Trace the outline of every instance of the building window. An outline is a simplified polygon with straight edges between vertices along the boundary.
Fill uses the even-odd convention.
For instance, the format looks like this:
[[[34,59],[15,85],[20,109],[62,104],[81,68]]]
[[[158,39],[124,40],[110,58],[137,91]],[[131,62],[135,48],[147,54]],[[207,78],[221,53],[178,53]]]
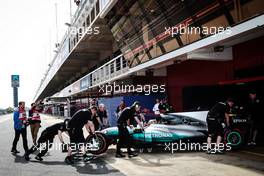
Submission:
[[[112,63],[114,62],[110,63],[110,72],[111,74],[114,73],[115,69],[114,71],[114,63]]]
[[[86,22],[88,28],[90,24],[90,15],[88,15],[86,19]]]
[[[93,22],[95,18],[95,8],[93,8],[91,12],[91,22]]]
[[[97,0],[96,5],[96,17],[98,15],[100,11],[99,0]]]

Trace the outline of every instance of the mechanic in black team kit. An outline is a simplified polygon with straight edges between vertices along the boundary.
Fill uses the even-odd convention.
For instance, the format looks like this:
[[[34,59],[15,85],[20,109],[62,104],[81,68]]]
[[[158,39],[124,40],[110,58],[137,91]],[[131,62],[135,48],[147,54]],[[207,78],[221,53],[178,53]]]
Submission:
[[[64,144],[64,139],[63,141],[62,133],[65,132],[67,133],[66,127],[68,122],[66,119],[64,122],[58,123],[48,127],[42,132],[40,137],[38,140],[37,145],[33,145],[27,153],[27,160],[29,160],[29,155],[33,153],[38,150],[39,150],[39,152],[35,158],[35,159],[40,161],[44,160],[42,158],[47,152],[49,148],[51,148],[54,139],[57,134],[59,138],[61,143]]]
[[[208,149],[207,153],[209,154],[214,153],[223,153],[223,151],[219,149],[219,144],[221,143],[223,134],[223,128],[222,123],[226,122],[227,127],[231,126],[230,125],[229,117],[228,113],[230,112],[230,107],[231,109],[234,104],[234,103],[233,99],[229,98],[228,98],[226,102],[219,102],[212,107],[211,109],[208,113],[206,121],[207,121],[208,131],[208,136],[207,141]],[[213,150],[211,147],[212,138],[216,138],[216,150]]]
[[[260,100],[257,96],[256,91],[252,90],[251,90],[249,94],[249,98],[248,102],[246,106],[246,112],[250,115],[251,123],[249,138],[248,145],[256,145],[256,142],[258,131],[260,131],[262,127],[263,129],[263,122],[262,107],[264,107]]]
[[[84,139],[83,129],[84,125],[88,133],[93,135],[95,134],[95,130],[94,125],[92,121],[92,116],[95,116],[97,113],[97,108],[96,106],[92,106],[88,109],[82,109],[78,111],[73,115],[69,121],[68,126],[68,130],[70,138],[70,144],[71,146],[68,150],[68,155],[65,159],[65,162],[71,164],[73,164],[72,150],[71,147],[77,148],[76,146],[82,146],[83,153],[83,157],[84,161],[90,160],[89,159],[89,158],[86,154],[85,137]]]
[[[136,154],[131,151],[131,137],[127,128],[130,124],[131,121],[135,120],[140,127],[143,128],[143,127],[140,121],[137,116],[140,110],[140,106],[139,102],[136,101],[131,107],[128,107],[123,110],[118,119],[117,124],[119,135],[119,139],[117,144],[116,153],[116,157],[120,158],[126,156],[121,153],[121,146],[122,148],[125,144],[127,147],[128,156],[131,157],[138,156]]]

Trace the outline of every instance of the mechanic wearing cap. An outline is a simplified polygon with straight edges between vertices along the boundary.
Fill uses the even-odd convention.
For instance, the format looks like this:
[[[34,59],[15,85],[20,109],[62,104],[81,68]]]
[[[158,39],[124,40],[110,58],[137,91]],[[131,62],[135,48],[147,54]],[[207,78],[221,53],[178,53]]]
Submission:
[[[264,107],[261,105],[261,101],[257,98],[257,96],[256,92],[252,90],[249,94],[249,100],[247,104],[246,109],[247,113],[250,115],[252,124],[251,122],[250,134],[249,138],[248,145],[256,145],[256,140],[258,131],[261,129],[263,121],[262,122],[261,115],[261,107]]]
[[[125,144],[127,147],[128,157],[133,157],[138,155],[134,153],[131,150],[131,137],[127,128],[131,124],[130,122],[134,120],[135,120],[140,127],[143,128],[143,126],[138,118],[138,114],[140,110],[140,105],[138,101],[134,102],[132,106],[125,108],[120,115],[119,120],[118,118],[117,124],[119,135],[119,139],[117,144],[116,153],[116,157],[120,158],[126,156],[121,153],[121,146],[122,148]]]
[[[84,147],[85,141],[84,135],[83,133],[83,129],[84,125],[86,129],[88,133],[89,134],[95,134],[95,130],[94,125],[92,121],[92,116],[95,116],[97,113],[97,108],[96,106],[92,106],[88,109],[82,109],[78,111],[73,115],[69,121],[68,126],[68,130],[70,138],[71,147],[68,148],[68,155],[65,159],[65,162],[71,164],[73,164],[73,160],[71,146],[72,148],[74,144],[74,147],[82,145],[83,155],[83,160],[86,161],[88,160],[88,156],[86,154],[86,147]]]
[[[226,102],[219,102],[213,106],[209,112],[208,113],[206,121],[207,121],[208,131],[208,135],[207,142],[208,148],[207,152],[208,154],[215,153],[222,153],[224,152],[219,149],[219,145],[221,142],[223,134],[223,128],[222,123],[226,122],[227,127],[231,126],[230,125],[229,117],[228,113],[230,112],[230,108],[232,107],[234,103],[233,99],[229,98],[228,98]],[[216,150],[213,150],[211,147],[212,138],[215,138],[216,136]]]
[[[67,123],[69,121],[65,120],[64,122],[54,124],[54,125],[48,127],[42,132],[40,137],[37,142],[37,145],[34,144],[27,153],[27,160],[29,160],[29,155],[33,153],[38,150],[39,150],[39,152],[35,158],[36,160],[43,161],[43,158],[42,158],[48,151],[48,149],[52,147],[53,141],[56,135],[58,135],[59,138],[61,143],[64,144],[64,139],[63,141],[62,133],[65,132],[68,134],[66,129]]]

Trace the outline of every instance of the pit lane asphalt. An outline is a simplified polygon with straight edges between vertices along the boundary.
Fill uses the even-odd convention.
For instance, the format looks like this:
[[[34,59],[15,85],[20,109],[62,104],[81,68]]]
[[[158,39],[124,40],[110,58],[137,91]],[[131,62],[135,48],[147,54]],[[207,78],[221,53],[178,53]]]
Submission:
[[[0,176],[59,176],[88,175],[115,175],[119,176],[124,175],[118,170],[114,168],[101,159],[96,159],[88,163],[79,162],[73,165],[67,165],[64,161],[66,154],[58,150],[50,151],[47,156],[43,157],[44,161],[43,162],[39,162],[34,159],[35,155],[31,155],[31,162],[26,162],[23,157],[24,151],[22,145],[22,136],[19,141],[17,149],[21,152],[17,155],[13,155],[10,153],[12,142],[14,135],[13,124],[12,119],[12,115],[6,115],[4,116],[0,116]],[[42,126],[40,132],[48,126],[60,121],[62,121],[48,116],[42,115]],[[32,143],[31,133],[28,127],[27,132],[29,147],[31,147]],[[55,142],[58,142],[57,136]]]
[[[255,176],[264,175],[264,159],[263,148],[257,148],[257,150],[251,148],[227,153],[224,155],[208,155],[202,152],[177,152],[173,154],[162,152],[147,153],[141,154],[137,157],[130,159],[126,157],[121,159],[114,157],[115,153],[115,146],[110,146],[109,150],[103,155],[88,163],[79,162],[73,165],[68,165],[64,163],[65,153],[61,153],[61,151],[50,151],[48,156],[44,158],[44,162],[37,162],[32,154],[30,162],[26,162],[23,157],[22,139],[19,140],[18,148],[21,153],[16,156],[14,156],[10,153],[11,145],[14,135],[13,128],[12,115],[6,115],[4,116],[0,116],[0,150],[1,154],[0,159],[0,175],[15,176],[21,176],[28,175],[32,176],[39,175],[51,176],[66,175],[136,175],[152,175],[171,175],[188,176],[199,175],[203,176],[210,175],[220,176],[224,175],[241,176]],[[42,125],[41,132],[47,126],[61,121],[61,120],[50,116],[42,115]],[[32,145],[30,130],[28,128],[28,136],[29,146]],[[56,138],[55,142],[58,142],[57,136]]]

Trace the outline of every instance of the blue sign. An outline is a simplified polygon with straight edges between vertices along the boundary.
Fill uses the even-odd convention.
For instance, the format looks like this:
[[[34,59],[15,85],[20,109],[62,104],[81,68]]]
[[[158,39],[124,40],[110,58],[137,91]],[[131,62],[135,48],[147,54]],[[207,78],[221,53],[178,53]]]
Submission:
[[[11,86],[14,87],[19,87],[19,75],[11,75]]]

